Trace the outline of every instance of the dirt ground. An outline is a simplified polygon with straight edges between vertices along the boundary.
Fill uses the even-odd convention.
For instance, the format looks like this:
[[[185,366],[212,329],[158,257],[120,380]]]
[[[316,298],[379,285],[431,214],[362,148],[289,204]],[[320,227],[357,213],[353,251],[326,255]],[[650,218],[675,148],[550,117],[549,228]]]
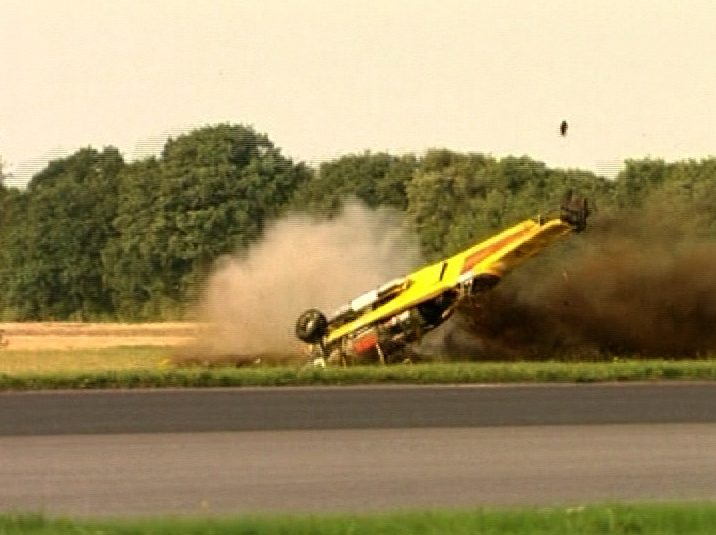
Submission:
[[[105,348],[123,346],[181,346],[195,341],[205,327],[201,324],[180,322],[131,324],[113,323],[42,322],[40,323],[0,323],[0,348],[10,348],[18,350],[83,349]]]

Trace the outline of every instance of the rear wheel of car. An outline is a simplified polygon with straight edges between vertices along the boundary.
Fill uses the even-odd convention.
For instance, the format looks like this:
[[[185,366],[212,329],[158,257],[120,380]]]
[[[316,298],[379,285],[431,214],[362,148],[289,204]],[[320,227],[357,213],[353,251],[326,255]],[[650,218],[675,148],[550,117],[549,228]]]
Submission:
[[[309,309],[301,314],[296,322],[295,331],[296,336],[301,340],[305,342],[314,344],[319,342],[326,332],[328,324],[326,317],[323,313],[316,309]]]
[[[436,327],[442,323],[445,319],[444,314],[447,309],[453,304],[457,296],[449,292],[445,292],[435,298],[420,304],[417,307],[418,311],[425,322],[431,326]]]
[[[585,231],[587,219],[590,214],[588,200],[580,196],[576,195],[570,190],[566,194],[563,199],[561,206],[561,212],[560,216],[563,221],[573,226],[577,232]]]

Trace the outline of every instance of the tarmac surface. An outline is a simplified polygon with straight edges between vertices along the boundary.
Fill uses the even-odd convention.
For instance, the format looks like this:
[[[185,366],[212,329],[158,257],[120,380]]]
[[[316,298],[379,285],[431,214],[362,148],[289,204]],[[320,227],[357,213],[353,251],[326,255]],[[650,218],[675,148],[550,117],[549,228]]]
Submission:
[[[391,510],[425,507],[467,507],[485,505],[577,504],[596,501],[662,499],[716,499],[716,383],[663,383],[654,384],[305,388],[0,393],[0,511],[42,511],[54,514],[102,515],[221,514],[272,511],[298,512]]]

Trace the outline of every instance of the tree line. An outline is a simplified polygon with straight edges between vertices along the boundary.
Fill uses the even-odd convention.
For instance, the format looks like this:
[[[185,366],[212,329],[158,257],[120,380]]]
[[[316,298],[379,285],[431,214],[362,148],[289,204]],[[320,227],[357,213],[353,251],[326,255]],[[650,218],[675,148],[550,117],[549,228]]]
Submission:
[[[429,150],[423,155],[376,153],[349,154],[313,167],[284,156],[266,135],[244,125],[220,124],[201,128],[167,141],[159,156],[127,162],[115,147],[84,148],[64,158],[54,160],[32,178],[26,189],[8,188],[0,182],[0,320],[113,320],[136,321],[181,318],[188,304],[196,297],[215,260],[224,254],[244,251],[261,238],[268,223],[289,212],[304,212],[323,219],[337,216],[347,199],[357,199],[370,207],[390,207],[404,214],[405,224],[417,235],[427,261],[453,252],[511,223],[557,206],[566,189],[576,189],[605,211],[635,208],[657,199],[668,200],[676,210],[690,211],[696,204],[703,218],[694,224],[705,232],[713,232],[716,222],[716,159],[667,163],[659,159],[629,160],[614,181],[580,169],[553,169],[526,156],[499,158],[479,153],[461,153],[443,149]]]

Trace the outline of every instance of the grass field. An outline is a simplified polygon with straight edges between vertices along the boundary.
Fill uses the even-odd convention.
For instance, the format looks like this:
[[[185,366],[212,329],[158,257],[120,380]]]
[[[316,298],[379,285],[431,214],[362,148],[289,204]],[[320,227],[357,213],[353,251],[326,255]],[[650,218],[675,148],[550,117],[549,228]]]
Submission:
[[[235,534],[298,535],[386,535],[390,534],[511,535],[608,535],[645,534],[674,535],[711,535],[716,532],[716,504],[711,503],[601,505],[584,507],[501,510],[484,509],[458,512],[432,511],[375,515],[289,516],[264,516],[206,519],[169,519],[89,520],[48,518],[38,515],[0,515],[0,533],[4,535],[47,535],[51,534],[74,535],[96,534],[109,535],[147,534],[160,535],[178,534],[209,535]]]
[[[194,387],[284,386],[383,384],[436,384],[491,383],[639,381],[670,380],[716,380],[716,360],[700,361],[625,361],[601,363],[522,362],[518,363],[453,363],[386,366],[359,366],[344,368],[257,367],[231,368],[175,368],[162,359],[162,352],[153,348],[135,348],[125,354],[121,350],[113,368],[108,362],[100,362],[95,369],[57,369],[0,371],[0,390],[131,388]],[[107,353],[91,351],[79,359],[91,363],[107,354],[109,362],[116,351],[107,349]],[[116,365],[119,361],[140,363],[133,367]]]
[[[201,332],[202,326],[194,323],[147,323],[143,324],[43,322],[39,323],[0,323],[0,374],[18,374],[87,373],[127,370],[157,370],[167,367],[176,348],[192,343]]]
[[[7,350],[17,350],[22,351],[104,349],[114,347],[143,346],[177,347],[191,342],[201,335],[205,326],[197,323],[179,322],[130,324],[122,323],[42,322],[29,323],[0,323],[0,346]]]
[[[38,324],[0,324],[6,344],[0,350],[0,390],[13,390],[72,388],[192,387],[243,386],[328,385],[390,383],[415,384],[549,382],[647,381],[658,380],[716,380],[716,359],[682,361],[617,359],[607,362],[428,363],[411,365],[378,366],[374,365],[345,368],[308,368],[297,366],[216,366],[216,359],[211,365],[177,366],[175,357],[181,350],[185,362],[202,362],[202,356],[186,359],[187,345],[201,335],[201,325],[185,323],[163,324],[88,324],[42,323]]]
[[[129,370],[155,370],[166,368],[169,364],[173,348],[158,346],[121,346],[117,347],[72,349],[7,349],[0,351],[0,374],[49,374],[61,372],[93,372]]]

